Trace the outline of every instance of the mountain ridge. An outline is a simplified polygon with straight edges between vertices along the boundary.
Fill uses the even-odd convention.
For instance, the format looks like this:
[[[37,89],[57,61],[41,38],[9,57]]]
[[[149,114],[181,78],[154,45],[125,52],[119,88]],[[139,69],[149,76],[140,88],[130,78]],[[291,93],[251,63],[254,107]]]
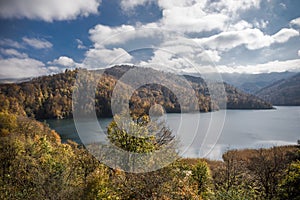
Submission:
[[[280,80],[272,84],[265,87],[257,92],[256,95],[265,100],[271,102],[275,105],[281,105],[296,106],[300,106],[300,73],[297,74],[289,78]]]

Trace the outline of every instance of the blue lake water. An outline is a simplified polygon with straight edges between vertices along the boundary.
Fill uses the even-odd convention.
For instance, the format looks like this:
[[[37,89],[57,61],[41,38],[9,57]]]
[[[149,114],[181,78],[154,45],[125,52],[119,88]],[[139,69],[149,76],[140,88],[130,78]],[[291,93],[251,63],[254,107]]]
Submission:
[[[204,157],[212,159],[221,159],[222,153],[229,149],[254,148],[268,147],[280,145],[296,144],[300,137],[300,107],[286,107],[280,106],[275,109],[269,110],[232,110],[220,111],[212,113],[174,114],[166,114],[164,118],[168,126],[180,141],[180,155],[184,157]],[[48,124],[59,133],[64,142],[69,139],[81,143],[80,137],[76,131],[73,119],[64,119],[62,120],[47,120]],[[98,119],[100,127],[105,130],[107,126],[111,121],[111,118],[105,118],[103,119]],[[86,127],[87,130],[93,131],[98,134],[97,129],[100,128],[87,122],[79,125]],[[90,137],[91,141],[96,140],[106,141],[106,137],[103,133],[100,137]]]

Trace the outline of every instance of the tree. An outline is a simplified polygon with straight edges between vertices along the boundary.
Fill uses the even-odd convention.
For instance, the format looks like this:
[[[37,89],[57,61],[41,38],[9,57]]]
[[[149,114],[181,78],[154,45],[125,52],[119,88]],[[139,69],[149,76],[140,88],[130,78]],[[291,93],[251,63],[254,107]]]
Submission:
[[[10,132],[14,131],[17,126],[16,120],[16,116],[14,115],[9,114],[6,112],[0,112],[0,138],[1,136],[5,136],[8,135]]]
[[[166,158],[172,158],[174,161],[178,156],[176,151],[177,145],[175,138],[169,128],[165,127],[163,122],[150,121],[149,117],[145,115],[140,117],[137,116],[132,119],[127,119],[121,115],[117,115],[108,127],[107,132],[107,136],[110,142],[114,145],[128,153],[124,153],[123,157],[115,162],[116,167],[122,166],[128,170],[125,171],[144,171],[144,167],[146,163],[149,170],[153,166],[161,165],[166,166],[161,163],[166,163]],[[154,153],[161,150],[161,147],[164,152],[164,158],[161,158]],[[164,148],[167,146],[169,148]]]
[[[281,199],[299,200],[300,198],[300,161],[298,160],[290,164],[286,170],[286,174],[282,180],[281,184],[280,185],[280,193]]]
[[[123,199],[199,199],[199,195],[189,183],[189,179],[186,178],[186,174],[181,171],[175,163],[152,172],[140,173],[137,174],[133,173],[122,172],[122,175],[115,177],[114,180],[115,187],[119,188],[119,191]],[[110,141],[117,146],[127,151],[138,153],[150,153],[158,149],[162,146],[168,144],[173,143],[172,149],[170,151],[170,155],[176,156],[176,141],[172,133],[163,123],[151,122],[148,116],[137,117],[132,121],[122,119],[122,116],[116,116],[114,121],[109,125],[107,133]],[[129,158],[125,158],[124,162],[129,162]]]
[[[262,192],[262,196],[266,199],[272,199],[278,196],[279,185],[279,181],[280,181],[283,175],[284,170],[287,165],[287,160],[284,152],[277,149],[273,147],[269,151],[262,149],[257,150],[257,155],[252,156],[248,164],[248,168],[254,176],[254,180],[256,181],[258,186]]]
[[[113,193],[104,188],[114,188],[108,184],[108,168],[102,165],[85,150],[72,143],[65,144],[61,142],[57,134],[46,125],[31,119],[22,117],[7,113],[0,116],[5,116],[2,121],[13,119],[10,123],[6,123],[4,128],[0,129],[6,130],[7,134],[1,135],[0,140],[0,199],[75,199],[89,197],[92,199],[108,196]]]
[[[192,169],[192,177],[195,181],[197,185],[198,190],[198,194],[205,197],[205,196],[209,195],[211,188],[211,177],[209,168],[206,162],[199,161]]]

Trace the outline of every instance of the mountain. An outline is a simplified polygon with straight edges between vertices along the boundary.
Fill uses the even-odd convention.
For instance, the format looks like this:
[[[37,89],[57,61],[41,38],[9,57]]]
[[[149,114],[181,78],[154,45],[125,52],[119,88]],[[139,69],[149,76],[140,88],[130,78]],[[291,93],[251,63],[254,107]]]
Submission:
[[[32,78],[30,77],[26,77],[28,78],[14,78],[0,79],[0,84],[14,83],[18,83],[30,81]]]
[[[300,104],[300,73],[296,74],[296,75],[286,79],[278,81],[260,90],[256,93],[256,95],[267,101],[271,102],[275,105],[290,105],[299,106]]]
[[[271,84],[280,80],[288,78],[293,76],[297,74],[296,72],[274,72],[270,73],[252,74],[231,73],[225,73],[221,74],[222,77],[224,81],[234,86],[239,88],[244,91],[248,93],[254,94],[263,88],[266,87]]]
[[[0,84],[0,110],[8,110],[11,112],[34,117],[38,119],[57,118],[68,118],[72,117],[72,94],[77,73],[79,72],[79,68],[75,70],[67,70],[63,73],[35,78],[27,82],[8,84]],[[212,102],[209,93],[206,83],[201,77],[185,76],[185,78],[190,84],[194,90],[198,100],[198,104],[201,112],[206,112],[221,109],[221,101],[227,102],[227,108],[232,109],[267,109],[272,108],[272,105],[252,95],[243,92],[228,84],[224,84],[227,95],[225,99],[221,99],[220,102]],[[145,85],[135,90],[130,99],[129,103],[131,112],[135,114],[148,113],[151,106],[155,103],[162,105],[165,108],[166,112],[173,113],[179,112],[186,109],[186,108],[179,104],[177,97],[172,91],[175,88],[183,93],[186,92],[186,88],[179,83],[171,85],[171,90],[159,84],[151,84]],[[87,112],[91,111],[91,107],[95,104],[97,116],[102,117],[108,117],[112,116],[111,105],[111,100],[112,94],[117,83],[124,89],[129,87],[119,79],[129,70],[135,67],[123,65],[124,66],[117,66],[101,71],[104,72],[97,84],[97,88],[95,92],[94,102],[86,106],[82,112]],[[137,68],[149,76],[154,74],[158,80],[162,80],[169,81],[165,77],[171,79],[176,76],[175,74],[167,73],[148,68]],[[99,77],[89,76],[88,80],[84,80],[78,84],[91,81],[99,80]],[[134,80],[141,79],[144,77],[135,76]],[[218,89],[218,84],[214,84],[214,89]],[[82,98],[90,98],[88,97],[82,95]],[[85,70],[89,74],[90,72]]]

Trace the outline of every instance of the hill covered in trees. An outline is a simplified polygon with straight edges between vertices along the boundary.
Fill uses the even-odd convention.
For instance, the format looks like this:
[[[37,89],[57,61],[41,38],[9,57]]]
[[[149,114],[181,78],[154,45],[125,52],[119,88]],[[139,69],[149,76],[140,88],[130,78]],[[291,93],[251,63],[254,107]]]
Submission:
[[[256,95],[267,101],[272,102],[272,104],[277,105],[290,105],[299,106],[300,104],[300,73],[296,74],[296,75],[286,79],[281,80],[266,87],[257,92]]]
[[[0,85],[0,108],[3,110],[9,110],[14,113],[25,115],[39,119],[56,118],[68,118],[72,117],[72,94],[78,69],[74,70],[67,70],[63,73],[35,78],[27,82]],[[180,112],[182,109],[175,94],[170,89],[158,84],[148,84],[137,89],[132,95],[130,101],[130,108],[133,113],[148,113],[150,107],[155,103],[162,105],[168,113]],[[108,117],[112,116],[111,109],[111,101],[112,93],[116,84],[123,74],[134,67],[126,66],[116,66],[105,70],[97,86],[95,97],[95,104],[97,116],[102,117]],[[227,102],[227,109],[268,109],[273,107],[270,104],[252,95],[247,94],[225,83],[224,85],[227,95],[226,99],[222,99],[221,101]],[[212,102],[207,85],[202,78],[190,76],[184,76],[189,81],[195,92],[197,97],[200,111],[205,112],[221,109],[218,102]],[[164,77],[166,73],[147,68],[142,70],[154,73],[158,76]],[[186,90],[181,84],[173,85],[180,91]],[[129,87],[125,84],[122,84],[124,88]],[[98,77],[91,77],[92,80]]]

